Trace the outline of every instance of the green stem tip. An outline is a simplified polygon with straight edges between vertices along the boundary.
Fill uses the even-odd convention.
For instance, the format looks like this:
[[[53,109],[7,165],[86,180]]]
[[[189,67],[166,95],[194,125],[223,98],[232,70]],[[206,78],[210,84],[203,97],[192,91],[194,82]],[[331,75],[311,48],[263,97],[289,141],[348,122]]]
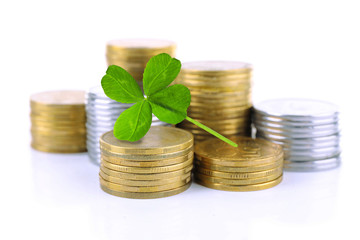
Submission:
[[[185,119],[196,125],[206,131],[220,139],[225,142],[234,147],[239,147],[237,146],[239,145],[232,141],[220,134],[206,126],[195,120],[187,116],[186,117]]]

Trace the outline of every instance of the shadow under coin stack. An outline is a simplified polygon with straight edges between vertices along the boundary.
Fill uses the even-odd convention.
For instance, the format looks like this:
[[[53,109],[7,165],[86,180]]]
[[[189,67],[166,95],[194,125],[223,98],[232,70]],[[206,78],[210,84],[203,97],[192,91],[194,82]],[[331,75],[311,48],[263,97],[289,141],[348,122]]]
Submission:
[[[191,93],[191,102],[188,111],[188,116],[195,119],[223,135],[228,137],[237,135],[246,136],[250,136],[251,132],[251,124],[250,111],[252,106],[251,97],[251,65],[239,62],[215,61],[209,61],[207,62],[192,62],[184,63],[179,76],[176,80],[176,83],[182,84],[188,87]],[[201,141],[213,136],[188,121],[184,121],[176,126],[192,132],[196,141]]]
[[[142,85],[143,73],[147,63],[150,59],[152,57],[161,53],[166,53],[173,57],[175,56],[176,47],[175,43],[171,41],[151,39],[124,39],[120,40],[113,40],[108,42],[106,56],[108,65],[116,65],[121,67],[128,71],[134,78],[138,82],[141,87]]]
[[[117,119],[121,113],[133,105],[134,104],[126,104],[115,101],[107,97],[103,91],[102,86],[98,86],[92,88],[88,91],[86,99],[87,121],[86,125],[87,129],[87,147],[89,156],[92,162],[99,165],[100,163],[100,145],[99,140],[101,135],[106,132],[113,130],[114,125]],[[151,126],[171,126],[171,125],[161,121],[153,114],[152,122]]]
[[[81,91],[50,91],[35,94],[30,97],[31,116],[31,129],[32,139],[31,146],[35,149],[40,151],[58,153],[67,153],[86,152],[86,129],[85,124],[86,120],[85,105],[85,92]]]
[[[269,141],[261,139],[254,139],[246,137],[234,137],[230,139],[240,145],[236,148],[216,138],[205,140],[195,145],[195,170],[194,175],[195,181],[201,185],[218,190],[231,191],[253,191],[267,189],[277,185],[282,181],[283,165],[284,154],[280,146]]]
[[[191,171],[193,167],[193,136],[188,132],[177,128],[160,126],[155,126],[150,128],[149,132],[140,140],[136,142],[121,141],[115,138],[112,131],[103,134],[100,139],[101,153],[100,182],[101,188],[106,192],[113,195],[128,198],[148,199],[166,197],[178,194],[188,189],[191,184]]]
[[[285,155],[284,169],[292,171],[316,171],[337,168],[340,164],[340,141],[339,118],[338,108],[334,105],[330,103],[315,100],[297,99],[278,99],[265,101],[255,105],[253,121],[257,137],[264,138],[281,145],[284,149]]]

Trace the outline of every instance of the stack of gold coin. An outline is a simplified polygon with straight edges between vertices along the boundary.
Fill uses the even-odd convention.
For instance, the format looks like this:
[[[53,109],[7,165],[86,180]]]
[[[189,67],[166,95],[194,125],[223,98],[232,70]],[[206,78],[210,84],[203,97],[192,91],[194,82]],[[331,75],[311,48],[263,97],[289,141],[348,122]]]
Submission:
[[[176,47],[175,43],[171,41],[151,39],[123,39],[119,40],[113,40],[108,42],[106,52],[107,61],[108,65],[116,65],[121,67],[128,71],[142,87],[142,81],[144,69],[146,65],[150,58],[161,53],[166,53],[173,57],[175,56]]]
[[[260,139],[254,139],[246,137],[235,137],[230,138],[240,146],[233,147],[222,141],[214,138],[203,141],[195,145],[195,168],[194,177],[196,182],[204,186],[218,190],[231,191],[253,191],[267,189],[277,185],[282,181],[283,165],[284,155],[281,146],[266,140]]]
[[[192,62],[184,63],[178,78],[176,79],[176,83],[182,84],[188,87],[191,93],[191,102],[188,111],[188,116],[193,118],[223,135],[228,137],[237,135],[242,136],[250,136],[251,132],[251,127],[250,110],[252,106],[251,95],[251,65],[240,62],[218,61],[208,61],[206,62]],[[196,141],[201,141],[210,137],[211,135],[188,121],[184,121],[177,126],[191,131],[194,135]]]
[[[193,167],[193,138],[192,134],[186,131],[172,127],[158,126],[152,126],[146,135],[140,140],[136,142],[122,141],[115,138],[112,131],[103,134],[100,139],[101,156],[100,177],[100,186],[106,192],[113,195],[128,198],[147,199],[171,196],[182,192],[189,188],[191,181],[191,171]]]
[[[34,94],[30,98],[30,102],[31,112],[30,116],[31,120],[31,127],[32,141],[31,145],[34,149],[47,152],[62,153],[67,153],[82,152],[86,151],[86,129],[85,92],[81,91],[51,91]]]

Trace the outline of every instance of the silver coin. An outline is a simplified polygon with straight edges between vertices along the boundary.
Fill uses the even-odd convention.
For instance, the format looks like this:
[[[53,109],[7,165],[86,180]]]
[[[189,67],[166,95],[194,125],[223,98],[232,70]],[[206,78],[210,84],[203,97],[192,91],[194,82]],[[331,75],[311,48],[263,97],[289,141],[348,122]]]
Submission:
[[[312,161],[330,158],[333,156],[340,154],[341,151],[340,148],[334,148],[333,151],[325,152],[321,152],[311,149],[313,150],[301,151],[302,152],[292,150],[290,151],[284,149],[284,155],[286,160],[297,161]]]
[[[257,133],[264,136],[271,136],[277,138],[286,138],[290,139],[303,138],[315,138],[328,136],[338,134],[340,133],[340,130],[336,129],[327,131],[321,131],[302,133],[296,133],[286,132],[276,131],[269,129],[265,129],[258,127],[257,126],[256,131]]]
[[[298,143],[295,141],[291,142],[291,143],[284,141],[280,141],[266,138],[266,139],[271,141],[272,142],[280,145],[284,147],[289,149],[300,150],[305,150],[311,148],[309,149],[326,148],[330,147],[339,146],[340,144],[340,140],[339,138],[334,140],[335,141],[323,142],[322,142],[303,143],[303,142]]]
[[[120,116],[104,116],[89,114],[87,114],[87,120],[93,121],[96,122],[111,122],[115,123],[117,119]]]
[[[305,126],[298,124],[300,125],[288,125],[281,123],[273,123],[265,121],[258,120],[254,120],[253,123],[256,128],[258,126],[264,128],[277,129],[285,131],[294,132],[300,132],[319,131],[323,131],[336,129],[340,129],[339,122],[335,122],[330,124],[314,125],[309,125]]]
[[[89,124],[93,126],[105,127],[108,128],[113,128],[113,127],[115,123],[115,121],[95,121],[91,119],[88,118],[87,120],[87,124]]]
[[[341,163],[341,156],[339,155],[331,158],[322,160],[314,161],[303,162],[293,161],[284,161],[284,170],[287,171],[320,171],[333,169],[339,167]]]
[[[338,115],[335,115],[327,118],[315,119],[286,119],[274,116],[268,116],[263,115],[255,110],[254,109],[252,120],[258,122],[267,122],[273,124],[279,124],[287,126],[314,126],[338,123],[340,119]]]
[[[279,141],[290,144],[295,144],[304,145],[311,144],[332,143],[338,141],[341,135],[342,134],[338,133],[331,135],[318,137],[304,138],[299,138],[282,136],[282,135],[269,134],[262,132],[257,131],[256,134],[257,137],[264,138],[273,141]]]
[[[338,115],[338,107],[331,103],[316,100],[300,99],[290,99],[279,99],[269,100],[254,104],[254,108],[256,112],[260,113],[266,116],[272,116],[281,118],[285,120],[303,120],[324,119]]]
[[[118,111],[122,112],[127,109],[129,108],[129,107],[121,105],[113,105],[105,104],[101,105],[97,104],[97,105],[91,103],[87,103],[89,104],[86,104],[86,109],[89,110],[93,110],[110,111]]]

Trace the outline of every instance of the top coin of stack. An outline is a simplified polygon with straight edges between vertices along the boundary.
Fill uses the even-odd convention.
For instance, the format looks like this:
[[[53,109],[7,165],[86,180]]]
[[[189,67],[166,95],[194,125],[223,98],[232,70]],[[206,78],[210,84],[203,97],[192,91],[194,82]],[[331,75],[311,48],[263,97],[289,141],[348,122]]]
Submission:
[[[281,145],[284,149],[285,155],[284,169],[294,171],[314,171],[330,169],[340,166],[340,141],[339,114],[337,106],[330,103],[315,100],[297,99],[274,99],[255,104],[254,109],[253,123],[258,137],[264,138]]]
[[[38,150],[48,152],[65,153],[82,152],[86,151],[86,129],[85,124],[86,120],[85,105],[85,92],[81,91],[52,91],[48,92],[44,92],[32,95],[30,98],[31,114],[30,114],[32,126],[31,125],[32,142],[31,144],[33,148]]]
[[[188,111],[188,116],[193,118],[223,135],[227,137],[237,135],[249,136],[251,132],[250,110],[252,105],[251,98],[251,65],[242,62],[220,61],[208,61],[206,62],[192,62],[184,63],[178,78],[176,79],[176,83],[182,84],[188,87],[191,93],[191,102]],[[177,126],[189,130],[194,134],[195,140],[201,141],[211,136],[206,132],[191,123],[184,121]]]
[[[194,176],[196,182],[204,186],[218,190],[233,191],[252,191],[266,189],[274,186],[280,183],[282,179],[283,161],[284,155],[281,146],[262,139],[254,139],[246,137],[232,137],[231,139],[239,145],[237,148],[233,147],[226,143],[218,139],[212,138],[198,143],[195,147],[195,169]]]
[[[117,196],[129,198],[157,198],[171,196],[185,191],[191,185],[191,171],[193,167],[193,138],[192,134],[186,131],[172,127],[156,126],[152,126],[147,134],[140,140],[136,142],[121,141],[115,138],[112,131],[103,134],[100,139],[101,155],[100,180],[100,185],[103,190],[108,193]]]
[[[175,43],[171,41],[151,39],[122,39],[120,40],[113,40],[108,42],[106,52],[107,61],[108,65],[116,65],[121,67],[128,71],[142,87],[142,83],[143,73],[147,63],[150,59],[152,57],[161,53],[166,53],[173,57],[175,56],[176,47]]]

